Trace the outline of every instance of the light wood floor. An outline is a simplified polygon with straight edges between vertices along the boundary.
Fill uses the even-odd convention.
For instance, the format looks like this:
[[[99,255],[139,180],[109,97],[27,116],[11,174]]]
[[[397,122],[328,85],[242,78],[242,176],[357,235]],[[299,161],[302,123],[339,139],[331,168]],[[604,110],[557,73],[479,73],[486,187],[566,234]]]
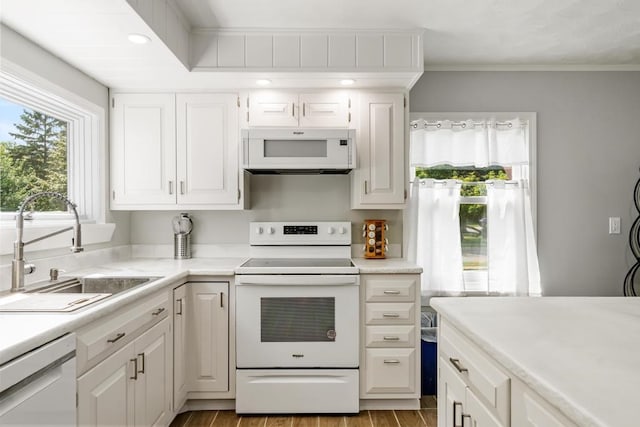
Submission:
[[[232,411],[195,411],[179,414],[172,423],[170,427],[437,427],[437,419],[436,400],[435,396],[423,396],[421,400],[421,410],[415,410],[361,411],[358,415],[350,416],[317,416],[311,415],[279,416],[238,416]]]

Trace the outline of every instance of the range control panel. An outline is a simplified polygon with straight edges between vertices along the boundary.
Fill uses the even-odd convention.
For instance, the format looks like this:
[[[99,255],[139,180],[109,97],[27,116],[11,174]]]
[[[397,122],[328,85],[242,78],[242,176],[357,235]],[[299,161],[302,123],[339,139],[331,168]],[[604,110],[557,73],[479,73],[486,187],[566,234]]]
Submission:
[[[307,245],[311,246],[316,245],[351,245],[351,222],[344,222],[322,221],[320,222],[254,222],[250,223],[250,236],[249,240],[251,245]]]

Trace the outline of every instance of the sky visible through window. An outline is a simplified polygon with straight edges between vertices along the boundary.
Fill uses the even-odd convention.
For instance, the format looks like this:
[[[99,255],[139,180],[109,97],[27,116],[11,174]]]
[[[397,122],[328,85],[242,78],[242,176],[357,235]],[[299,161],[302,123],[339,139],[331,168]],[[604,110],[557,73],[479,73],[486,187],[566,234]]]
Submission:
[[[18,122],[24,107],[20,105],[12,103],[4,99],[0,98],[0,141],[12,141],[15,139],[9,135],[9,132],[15,131],[14,124]]]

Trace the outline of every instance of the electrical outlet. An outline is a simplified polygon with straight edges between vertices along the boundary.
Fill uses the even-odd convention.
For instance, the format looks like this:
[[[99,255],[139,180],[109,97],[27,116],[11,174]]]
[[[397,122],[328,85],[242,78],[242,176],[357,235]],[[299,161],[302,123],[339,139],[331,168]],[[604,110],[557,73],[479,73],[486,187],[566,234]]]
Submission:
[[[609,217],[609,234],[619,234],[621,233],[620,226],[620,217]]]

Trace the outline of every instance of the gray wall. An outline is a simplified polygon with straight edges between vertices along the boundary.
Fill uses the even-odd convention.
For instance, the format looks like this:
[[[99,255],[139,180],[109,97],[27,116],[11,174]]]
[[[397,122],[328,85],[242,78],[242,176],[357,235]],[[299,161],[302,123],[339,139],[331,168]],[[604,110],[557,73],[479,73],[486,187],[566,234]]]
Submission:
[[[621,295],[623,279],[633,260],[627,243],[629,229],[637,214],[633,206],[632,196],[634,185],[640,174],[640,72],[442,72],[425,72],[412,90],[410,107],[412,112],[489,112],[528,111],[537,112],[537,188],[538,250],[544,295]],[[620,216],[622,223],[622,235],[608,235],[608,220],[609,216]]]
[[[360,228],[365,218],[386,219],[389,225],[389,243],[400,245],[402,241],[402,210],[350,210],[350,179],[348,175],[252,175],[250,179],[250,210],[242,211],[190,211],[194,223],[193,244],[248,244],[249,221],[302,221],[307,220],[352,221],[353,243],[363,243]],[[131,212],[131,244],[173,244],[173,235],[171,220],[178,212],[154,211]]]

